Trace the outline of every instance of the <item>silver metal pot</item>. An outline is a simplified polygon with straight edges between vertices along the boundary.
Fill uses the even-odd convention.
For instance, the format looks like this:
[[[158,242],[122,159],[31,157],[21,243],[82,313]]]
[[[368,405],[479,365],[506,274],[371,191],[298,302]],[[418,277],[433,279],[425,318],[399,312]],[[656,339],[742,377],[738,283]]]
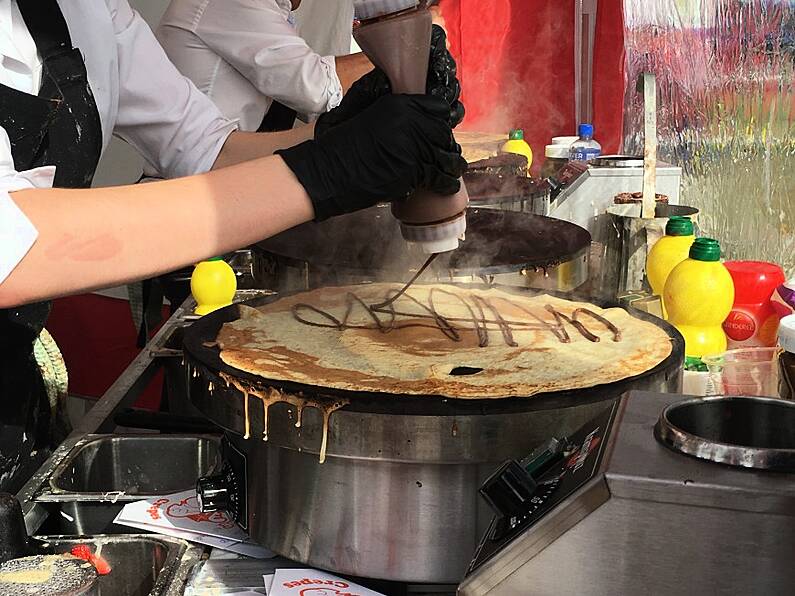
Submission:
[[[795,404],[787,401],[756,397],[717,397],[713,398],[687,400],[670,405],[663,411],[655,427],[655,435],[663,444],[676,451],[699,458],[734,466],[795,473]]]

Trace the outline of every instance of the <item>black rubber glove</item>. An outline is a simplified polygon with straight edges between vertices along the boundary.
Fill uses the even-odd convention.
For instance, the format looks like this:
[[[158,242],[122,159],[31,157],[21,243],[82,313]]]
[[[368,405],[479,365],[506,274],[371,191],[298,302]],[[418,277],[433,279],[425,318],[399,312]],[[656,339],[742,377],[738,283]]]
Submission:
[[[437,25],[433,25],[432,32],[429,68],[426,86],[426,93],[444,99],[451,107],[451,122],[454,129],[463,120],[465,113],[464,106],[459,100],[461,89],[460,83],[457,77],[457,66],[455,60],[447,49],[447,38],[444,29]]]
[[[453,128],[459,124],[464,116],[464,108],[459,99],[461,88],[456,75],[457,69],[455,61],[446,46],[446,35],[443,29],[437,25],[433,25],[426,92],[430,95],[444,99],[450,107],[450,120]],[[344,96],[340,105],[332,110],[321,115],[317,120],[315,126],[315,138],[320,138],[334,127],[360,113],[378,99],[392,91],[389,81],[383,70],[376,68],[355,82]]]
[[[460,147],[454,142],[449,121],[449,105],[441,99],[425,95],[390,95],[377,100],[358,115],[329,129],[322,137],[276,153],[280,155],[306,190],[313,204],[316,221],[369,207],[379,202],[405,198],[421,188],[444,194],[453,194],[460,189],[459,178],[468,166],[460,153]]]

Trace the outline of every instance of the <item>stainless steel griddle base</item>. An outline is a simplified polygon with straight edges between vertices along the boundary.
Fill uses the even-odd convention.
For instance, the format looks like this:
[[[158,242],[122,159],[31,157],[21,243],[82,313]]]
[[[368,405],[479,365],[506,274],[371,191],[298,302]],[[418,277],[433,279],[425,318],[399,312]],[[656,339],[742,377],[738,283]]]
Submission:
[[[471,573],[459,589],[460,596],[525,595],[532,585],[532,594],[540,596],[568,594],[621,595],[635,594],[700,596],[710,594],[790,595],[795,579],[795,475],[734,468],[676,453],[656,441],[652,431],[662,409],[684,398],[679,395],[633,392],[622,400],[601,464],[589,482],[568,496]]]

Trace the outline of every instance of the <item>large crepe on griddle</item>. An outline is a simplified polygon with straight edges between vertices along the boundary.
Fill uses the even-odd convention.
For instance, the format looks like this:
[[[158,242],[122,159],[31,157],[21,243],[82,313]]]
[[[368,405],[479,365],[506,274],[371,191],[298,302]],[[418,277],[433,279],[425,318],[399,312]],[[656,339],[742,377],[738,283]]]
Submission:
[[[545,295],[535,297],[496,289],[466,289],[449,284],[416,285],[394,303],[396,325],[405,327],[379,331],[368,309],[350,298],[353,293],[366,304],[379,303],[399,288],[391,283],[319,289],[286,297],[257,309],[241,306],[241,319],[224,325],[217,337],[223,361],[232,367],[270,380],[295,382],[345,390],[470,398],[495,398],[513,396],[530,396],[543,392],[582,388],[621,380],[646,372],[664,360],[672,351],[671,339],[660,327],[633,317],[620,307],[604,310],[591,304],[572,302]],[[581,313],[577,317],[599,341],[590,341],[570,323],[563,322],[567,344],[549,327],[557,322],[547,305],[570,318],[576,309],[584,307],[608,320],[620,329],[620,342],[605,324]],[[458,342],[444,333],[426,307],[432,303],[433,309],[448,321]],[[478,335],[472,316],[489,321],[484,327],[489,345],[483,346],[484,328]],[[338,329],[334,320],[342,322],[351,304],[347,323],[356,328]],[[505,336],[498,323],[500,316],[508,323],[510,337]],[[496,308],[498,315],[487,306],[480,312],[478,296]],[[379,320],[388,328],[391,315],[378,313]]]

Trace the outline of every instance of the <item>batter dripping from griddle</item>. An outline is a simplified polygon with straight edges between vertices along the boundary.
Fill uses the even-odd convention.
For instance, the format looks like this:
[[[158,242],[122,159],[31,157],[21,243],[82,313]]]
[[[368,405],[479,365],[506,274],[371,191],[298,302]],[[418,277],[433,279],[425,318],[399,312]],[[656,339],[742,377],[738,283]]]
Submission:
[[[437,329],[453,342],[462,342],[461,331],[474,329],[477,334],[479,347],[487,347],[489,343],[489,330],[495,327],[499,330],[506,345],[513,347],[518,347],[512,331],[534,329],[547,330],[554,334],[561,343],[570,343],[571,339],[565,327],[566,323],[570,324],[588,341],[599,342],[600,338],[587,328],[580,319],[581,315],[589,317],[602,325],[612,333],[614,342],[621,342],[621,330],[604,317],[586,308],[576,308],[569,317],[548,304],[544,308],[553,315],[555,322],[551,323],[520,305],[505,298],[497,299],[526,313],[536,322],[506,320],[493,301],[479,296],[473,296],[471,302],[452,292],[435,288],[429,292],[427,305],[405,292],[413,280],[406,287],[388,297],[386,301],[370,306],[353,291],[346,294],[345,302],[346,310],[341,320],[329,312],[309,304],[299,303],[292,306],[291,311],[295,320],[309,326],[336,329],[342,331],[348,329],[371,329],[386,334],[397,330],[418,327]],[[461,301],[469,311],[470,317],[446,317],[435,309],[433,297],[436,292],[451,296]],[[407,313],[395,310],[395,302],[400,296],[420,307],[426,314]],[[374,323],[368,325],[349,323],[352,313],[357,306],[365,310]],[[312,321],[303,316],[306,311],[312,312],[329,322]],[[426,319],[430,322],[399,322],[398,317]],[[380,315],[388,316],[383,321]]]
[[[267,442],[269,427],[269,408],[276,403],[286,403],[296,408],[296,420],[295,427],[301,429],[303,413],[306,408],[315,408],[320,411],[322,418],[322,435],[319,453],[319,464],[325,462],[328,439],[329,423],[332,414],[349,403],[347,399],[332,400],[319,398],[311,399],[300,396],[282,392],[274,388],[263,390],[255,388],[222,372],[220,376],[227,386],[232,385],[242,393],[244,402],[244,439],[250,438],[250,426],[249,399],[255,397],[261,401],[263,408],[263,425],[262,440]]]

